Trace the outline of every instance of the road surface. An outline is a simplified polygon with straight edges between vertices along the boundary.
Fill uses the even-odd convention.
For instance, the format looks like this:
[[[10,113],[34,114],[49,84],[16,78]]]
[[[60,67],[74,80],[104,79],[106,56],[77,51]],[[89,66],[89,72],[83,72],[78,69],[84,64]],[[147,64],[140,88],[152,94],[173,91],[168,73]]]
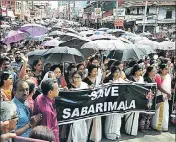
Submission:
[[[138,132],[138,134],[135,138],[135,136],[130,136],[126,134],[122,133],[121,136],[122,134],[120,142],[176,142],[176,138],[175,140],[176,134],[176,127],[172,126],[170,128],[169,126],[169,130],[168,132],[164,132],[160,133],[154,130],[148,130],[145,134],[141,132]],[[102,142],[119,142],[116,140],[117,141],[112,141],[105,138],[103,138]]]

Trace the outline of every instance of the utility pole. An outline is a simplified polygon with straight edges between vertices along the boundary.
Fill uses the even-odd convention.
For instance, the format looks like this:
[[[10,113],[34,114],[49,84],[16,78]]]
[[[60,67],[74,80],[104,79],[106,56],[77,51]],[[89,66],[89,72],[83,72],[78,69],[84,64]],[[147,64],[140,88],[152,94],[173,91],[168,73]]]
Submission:
[[[148,1],[146,1],[145,6],[145,11],[143,19],[143,34],[145,32],[145,28],[147,21],[147,7]]]
[[[70,1],[68,1],[68,20],[70,20]]]

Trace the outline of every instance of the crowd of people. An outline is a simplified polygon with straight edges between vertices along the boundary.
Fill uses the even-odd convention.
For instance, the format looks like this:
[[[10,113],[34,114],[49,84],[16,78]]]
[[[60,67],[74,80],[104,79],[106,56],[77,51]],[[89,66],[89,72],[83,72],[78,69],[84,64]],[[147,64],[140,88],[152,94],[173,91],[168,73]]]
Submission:
[[[164,57],[159,57],[155,60],[152,56],[136,61],[124,62],[104,57],[103,58],[97,53],[89,57],[83,62],[78,64],[70,63],[63,69],[63,64],[45,65],[43,60],[41,59],[34,60],[32,64],[29,64],[28,57],[24,56],[29,51],[41,47],[39,46],[31,46],[31,48],[27,48],[20,50],[17,48],[12,48],[7,52],[3,50],[0,60],[0,81],[1,103],[1,140],[3,141],[8,138],[18,136],[27,137],[49,141],[61,142],[62,141],[85,142],[89,140],[97,142],[101,141],[102,135],[111,140],[121,139],[121,131],[131,135],[137,136],[139,130],[143,132],[152,128],[158,131],[163,132],[168,131],[169,123],[173,125],[176,123],[175,118],[169,117],[172,113],[172,108],[176,107],[174,103],[175,84],[176,58],[168,54]],[[119,83],[130,82],[128,81],[143,83],[157,83],[157,91],[155,95],[156,99],[156,109],[155,114],[148,114],[137,112],[132,112],[125,115],[119,114],[112,114],[112,115],[85,120],[80,120],[73,123],[58,126],[57,115],[55,104],[55,99],[59,94],[59,90],[67,91],[77,89],[94,88],[106,83]],[[1,42],[1,49],[4,49],[4,46]]]

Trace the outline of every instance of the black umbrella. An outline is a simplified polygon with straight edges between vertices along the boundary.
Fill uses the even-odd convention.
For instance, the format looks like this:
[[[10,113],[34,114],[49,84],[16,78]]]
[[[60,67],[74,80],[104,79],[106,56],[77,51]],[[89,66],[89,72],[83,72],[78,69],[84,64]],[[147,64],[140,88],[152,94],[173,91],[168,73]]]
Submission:
[[[65,46],[66,47],[57,47],[50,49],[43,54],[43,56],[44,56],[48,55],[47,60],[46,58],[45,63],[59,64],[61,63],[68,62],[75,63],[79,63],[83,61],[84,61],[84,57],[78,50],[74,48],[70,48]]]

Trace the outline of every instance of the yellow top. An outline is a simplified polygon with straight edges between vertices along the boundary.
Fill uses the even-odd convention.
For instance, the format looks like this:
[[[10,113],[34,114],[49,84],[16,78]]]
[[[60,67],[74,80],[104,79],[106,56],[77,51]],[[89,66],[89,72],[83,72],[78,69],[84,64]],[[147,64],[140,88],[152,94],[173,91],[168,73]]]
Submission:
[[[6,96],[9,101],[13,100],[12,99],[12,91],[10,90],[6,90],[2,89],[2,91]]]

